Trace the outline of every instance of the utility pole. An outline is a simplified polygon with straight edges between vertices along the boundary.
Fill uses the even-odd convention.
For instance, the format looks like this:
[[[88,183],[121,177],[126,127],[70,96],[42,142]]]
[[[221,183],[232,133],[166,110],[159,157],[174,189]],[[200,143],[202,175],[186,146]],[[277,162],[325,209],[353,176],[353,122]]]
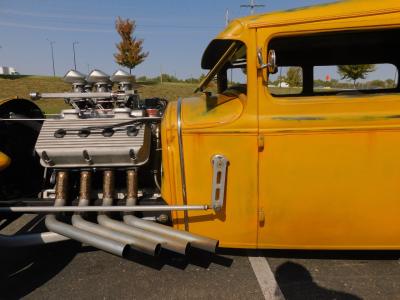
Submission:
[[[55,42],[56,41],[52,41],[48,39],[46,39],[50,44],[51,49],[52,63],[53,73],[53,77],[55,77],[55,70],[54,55],[54,49],[53,45]]]
[[[163,74],[162,65],[160,65],[160,84],[163,84]]]
[[[239,6],[243,8],[250,8],[250,12],[252,16],[253,15],[255,11],[255,8],[260,7],[265,7],[265,5],[256,4],[255,1],[256,0],[250,0],[249,4],[244,4]]]
[[[228,26],[229,24],[229,9],[226,9],[225,18],[225,25]]]
[[[72,44],[73,48],[73,52],[74,66],[74,70],[77,70],[76,64],[76,60],[75,45],[78,44],[80,43],[78,41],[74,41]]]

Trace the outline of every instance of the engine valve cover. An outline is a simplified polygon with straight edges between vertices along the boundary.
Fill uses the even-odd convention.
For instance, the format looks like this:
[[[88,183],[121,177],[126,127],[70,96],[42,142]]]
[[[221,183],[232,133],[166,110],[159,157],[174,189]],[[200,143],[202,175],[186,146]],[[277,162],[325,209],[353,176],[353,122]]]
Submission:
[[[134,121],[135,117],[130,117],[129,114],[116,114],[113,116],[105,118],[79,118],[78,114],[67,113],[63,119],[49,119],[44,122],[36,144],[35,149],[40,158],[41,163],[44,167],[59,168],[105,167],[131,167],[143,165],[148,161],[150,153],[151,133],[150,125],[140,124],[129,124],[121,126],[114,126],[117,124]]]

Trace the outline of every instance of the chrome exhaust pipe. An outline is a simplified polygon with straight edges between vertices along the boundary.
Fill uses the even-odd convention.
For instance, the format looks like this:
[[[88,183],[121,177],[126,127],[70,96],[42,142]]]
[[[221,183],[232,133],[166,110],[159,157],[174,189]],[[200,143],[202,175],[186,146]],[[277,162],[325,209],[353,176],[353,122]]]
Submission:
[[[13,235],[13,236],[0,235],[0,248],[12,248],[25,247],[36,246],[54,243],[69,240],[69,238],[53,232],[43,232],[41,233],[30,233]]]
[[[51,214],[46,216],[45,223],[47,228],[51,231],[67,237],[100,249],[122,257],[129,247],[126,244],[100,236],[59,221],[55,215]],[[56,193],[55,206],[64,206],[66,202],[68,183],[68,172],[64,171],[58,171],[56,177]]]
[[[152,236],[159,239],[163,240],[162,247],[171,251],[176,252],[182,254],[186,254],[190,246],[189,242],[184,240],[173,238],[155,233],[154,232],[146,231],[148,235]],[[137,172],[134,170],[127,170],[127,188],[126,205],[136,205],[137,201],[138,190],[137,177]],[[129,221],[132,218],[137,218],[133,216],[125,214],[123,218],[125,223],[126,224],[131,227],[138,228],[134,225],[130,224]],[[138,230],[144,230],[140,228]]]
[[[94,223],[88,221],[83,218],[82,214],[76,212],[72,217],[72,222],[73,226],[97,235],[123,243],[138,251],[151,255],[158,255],[160,251],[160,244],[156,245],[145,240],[139,239],[130,235],[118,232]],[[87,171],[82,171],[80,177],[79,206],[88,206],[90,202],[91,176],[91,172]]]
[[[219,241],[210,238],[204,237],[184,231],[177,230],[170,227],[164,225],[143,220],[132,215],[124,215],[124,222],[129,225],[133,226],[175,241],[180,241],[186,243],[190,243],[191,246],[207,251],[211,252],[215,252],[217,247],[218,247]],[[126,205],[136,205],[137,199],[138,189],[137,178],[137,174],[135,170],[127,170],[127,198]]]
[[[129,226],[121,222],[114,220],[105,214],[99,214],[97,218],[98,223],[103,226],[111,230],[116,231],[122,234],[129,235],[136,239],[146,241],[146,245],[151,245],[149,251],[152,251],[152,249],[158,249],[163,246],[164,240],[157,238],[155,238],[152,234],[140,229]],[[114,189],[114,172],[110,170],[106,170],[103,174],[103,206],[109,206],[113,205]]]

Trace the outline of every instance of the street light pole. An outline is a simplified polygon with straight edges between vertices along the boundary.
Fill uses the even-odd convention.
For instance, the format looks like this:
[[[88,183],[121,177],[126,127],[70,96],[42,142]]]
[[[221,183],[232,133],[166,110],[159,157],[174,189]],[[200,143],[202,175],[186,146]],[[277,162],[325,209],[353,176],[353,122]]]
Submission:
[[[55,77],[55,69],[54,54],[54,49],[53,45],[55,42],[56,41],[52,41],[48,39],[46,39],[50,44],[51,49],[52,63],[53,73],[53,77]]]
[[[73,48],[73,52],[74,66],[74,70],[77,70],[76,64],[76,60],[75,45],[78,44],[80,43],[78,41],[74,41],[72,44]]]

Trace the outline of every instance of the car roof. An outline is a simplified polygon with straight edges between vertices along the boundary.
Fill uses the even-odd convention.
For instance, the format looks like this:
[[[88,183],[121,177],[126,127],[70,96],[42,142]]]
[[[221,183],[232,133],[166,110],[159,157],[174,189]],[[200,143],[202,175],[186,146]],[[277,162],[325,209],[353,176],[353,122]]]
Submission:
[[[232,38],[239,35],[245,29],[280,26],[312,22],[325,21],[340,19],[389,14],[393,13],[400,12],[400,0],[385,0],[381,1],[373,0],[348,0],[346,1],[338,1],[317,5],[285,10],[253,15],[237,19],[231,22],[224,31],[219,34],[217,38]]]

